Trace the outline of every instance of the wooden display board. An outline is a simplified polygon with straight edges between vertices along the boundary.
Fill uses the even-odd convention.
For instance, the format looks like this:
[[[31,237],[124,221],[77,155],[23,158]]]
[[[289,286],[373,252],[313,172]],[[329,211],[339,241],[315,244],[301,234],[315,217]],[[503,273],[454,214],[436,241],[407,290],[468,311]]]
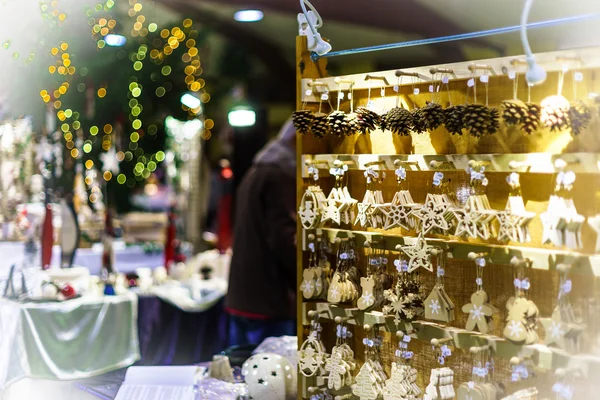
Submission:
[[[532,241],[525,243],[505,242],[494,239],[464,239],[450,235],[428,234],[424,238],[431,246],[444,246],[452,255],[446,267],[445,290],[455,306],[455,320],[446,324],[420,319],[410,324],[395,324],[392,316],[384,316],[380,308],[367,312],[360,311],[355,304],[332,305],[323,300],[307,300],[298,292],[299,344],[309,335],[309,310],[318,310],[323,328],[322,336],[327,352],[335,345],[335,316],[345,317],[354,335],[350,342],[360,366],[364,360],[363,325],[375,326],[383,338],[383,362],[388,378],[398,341],[395,334],[399,328],[414,337],[409,348],[415,353],[411,363],[418,371],[417,383],[422,390],[428,385],[431,368],[440,367],[430,344],[431,339],[452,338],[448,345],[454,350],[447,363],[454,371],[454,387],[471,380],[473,357],[469,351],[472,346],[488,346],[495,363],[494,379],[505,384],[507,394],[529,387],[537,387],[540,398],[554,398],[552,391],[556,369],[564,367],[576,386],[576,398],[586,398],[586,390],[599,390],[600,361],[600,255],[597,251],[598,233],[586,221],[582,227],[582,247],[575,250],[543,243],[543,227],[539,215],[546,211],[559,171],[573,170],[577,175],[571,194],[578,213],[589,219],[600,213],[600,111],[590,96],[600,92],[600,48],[538,55],[538,60],[548,71],[548,81],[528,90],[524,78],[525,67],[518,57],[406,69],[401,79],[392,71],[364,74],[336,78],[327,76],[325,59],[311,61],[304,37],[297,39],[297,109],[328,112],[336,109],[340,89],[345,94],[339,109],[349,113],[349,82],[353,83],[352,98],[354,109],[371,102],[376,110],[389,110],[398,102],[408,108],[422,107],[433,99],[444,106],[473,103],[474,89],[467,82],[476,79],[477,102],[500,109],[503,100],[512,99],[515,85],[518,98],[540,104],[544,98],[556,94],[562,84],[562,94],[571,101],[580,98],[593,108],[593,118],[581,134],[575,136],[568,130],[552,132],[545,128],[528,135],[503,123],[496,134],[476,138],[466,134],[453,136],[442,126],[430,132],[400,136],[382,130],[343,137],[314,138],[311,134],[297,135],[298,205],[308,185],[307,161],[319,169],[321,186],[326,196],[335,181],[328,171],[336,159],[348,166],[348,190],[360,202],[366,190],[364,171],[370,162],[377,171],[387,172],[381,187],[385,201],[389,202],[398,188],[394,171],[398,164],[407,169],[406,183],[415,202],[423,204],[431,191],[434,171],[442,171],[455,195],[469,190],[468,166],[484,167],[488,182],[485,192],[493,209],[504,210],[510,190],[506,180],[512,172],[519,172],[522,195],[527,210],[536,214],[529,226]],[[527,297],[536,303],[541,318],[550,318],[557,304],[560,281],[559,265],[570,265],[569,278],[573,284],[570,299],[577,317],[585,322],[579,350],[571,353],[543,344],[544,330],[538,321],[539,344],[517,345],[505,339],[502,334],[508,314],[505,304],[515,292],[513,284],[515,269],[509,262],[514,257],[532,262],[526,273],[532,285]],[[353,224],[326,225],[306,231],[298,221],[297,277],[300,285],[308,260],[309,237],[328,241],[334,249],[336,239],[352,238],[360,251],[359,269],[364,277],[366,266],[365,242],[379,243],[389,260],[398,258],[397,246],[414,244],[418,235],[415,230],[399,228],[389,230],[366,228]],[[464,330],[469,316],[460,309],[471,301],[471,294],[475,291],[476,268],[468,253],[485,253],[488,263],[482,275],[491,304],[500,311],[493,316],[493,329],[486,335]],[[323,378],[305,378],[299,375],[299,397],[308,398],[327,385]],[[510,360],[513,356],[526,361],[535,376],[512,383]],[[420,269],[419,276],[423,291],[428,294],[437,282],[435,273]],[[447,85],[442,83],[440,74],[431,74],[432,67],[451,71]],[[488,75],[487,96],[480,75]],[[390,262],[387,268],[389,274],[395,274],[395,266]],[[335,250],[328,260],[335,266]],[[349,395],[347,388],[333,394]],[[320,100],[323,93],[328,93],[327,100]]]

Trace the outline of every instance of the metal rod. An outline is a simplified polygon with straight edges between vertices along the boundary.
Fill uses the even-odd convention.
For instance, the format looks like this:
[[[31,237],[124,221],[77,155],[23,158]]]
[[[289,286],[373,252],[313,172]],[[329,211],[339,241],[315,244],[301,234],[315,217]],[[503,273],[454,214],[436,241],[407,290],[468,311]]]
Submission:
[[[334,51],[321,56],[313,52],[311,54],[311,59],[315,61],[321,58],[327,58],[378,51],[417,46],[455,41],[478,38],[495,35],[516,32],[520,31],[521,25],[515,25],[506,27],[454,35],[433,38],[421,39],[410,41],[382,45]],[[599,14],[586,14],[577,16],[555,19],[526,24],[528,29],[546,27],[585,20],[599,17]]]

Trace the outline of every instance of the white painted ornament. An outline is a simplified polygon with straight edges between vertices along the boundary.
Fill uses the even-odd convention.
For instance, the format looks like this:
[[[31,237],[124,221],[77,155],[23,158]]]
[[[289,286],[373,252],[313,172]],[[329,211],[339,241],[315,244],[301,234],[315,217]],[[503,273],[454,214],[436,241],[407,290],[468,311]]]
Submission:
[[[291,400],[296,398],[297,388],[297,379],[296,370],[288,360],[280,355],[268,353],[260,353],[249,358],[244,364],[242,369],[242,373],[248,387],[248,393],[252,398],[264,400]]]

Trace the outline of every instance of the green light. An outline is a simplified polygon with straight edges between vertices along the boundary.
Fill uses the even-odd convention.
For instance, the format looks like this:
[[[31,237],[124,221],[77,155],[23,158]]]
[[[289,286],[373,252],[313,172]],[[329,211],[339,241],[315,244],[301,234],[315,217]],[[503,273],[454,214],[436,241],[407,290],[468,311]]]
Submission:
[[[164,161],[165,157],[165,153],[162,151],[158,151],[156,154],[156,159],[159,163],[160,162]]]
[[[66,123],[65,123],[61,125],[61,130],[66,133],[67,132],[69,131],[69,125]]]
[[[71,109],[66,109],[64,113],[67,118],[71,118],[73,114]]]
[[[135,129],[140,129],[142,125],[142,121],[138,119],[137,119],[132,122],[132,127]]]
[[[83,151],[86,153],[90,153],[92,149],[92,147],[91,143],[85,143],[83,146]]]
[[[133,154],[129,151],[128,150],[125,154],[125,160],[127,161],[131,161],[133,158]]]
[[[131,113],[134,116],[138,116],[141,112],[141,111],[140,107],[136,106],[132,108]],[[138,129],[137,127],[136,129]]]
[[[132,91],[136,88],[138,87],[138,86],[137,82],[131,82],[129,85],[129,90]],[[136,103],[137,105],[137,100]]]
[[[90,129],[91,136],[92,135],[97,135],[99,130],[97,126],[92,126]]]
[[[112,0],[107,0],[105,4],[106,4],[106,5],[109,9],[113,7],[115,4],[116,3]]]
[[[144,169],[144,165],[140,162],[138,162],[135,166],[135,171],[138,171],[136,172],[141,173]]]
[[[157,97],[163,97],[166,93],[166,92],[165,88],[161,86],[156,89],[156,93],[155,91]]]
[[[138,144],[135,142],[130,142],[129,145],[130,150],[136,150],[138,148]]]
[[[167,65],[168,66],[163,66],[161,70],[162,74],[166,76],[170,74],[172,72],[172,68],[171,67]]]
[[[78,130],[81,126],[81,123],[78,121],[74,121],[72,125],[74,130]]]
[[[142,174],[145,179],[150,178],[148,177],[152,174],[151,173],[148,169],[145,169]]]
[[[154,172],[155,171],[157,166],[155,162],[153,161],[149,161],[151,162],[148,162],[147,168],[152,172]]]
[[[87,76],[88,72],[88,69],[85,67],[84,67],[80,69],[80,72],[81,76]]]
[[[148,128],[148,133],[151,135],[153,135],[157,133],[157,126],[155,125],[150,125]]]
[[[135,155],[138,156],[142,155],[143,153],[144,155],[144,150],[141,148],[137,148],[135,151]]]
[[[103,8],[103,5],[99,3],[95,5],[95,10],[96,12],[100,12]]]
[[[154,32],[156,31],[158,27],[156,23],[153,23],[149,24],[148,28],[149,32]]]
[[[79,83],[81,84],[78,84],[77,88],[79,92],[84,92],[86,88],[86,85],[83,83]]]
[[[74,120],[78,120],[80,116],[79,112],[73,112],[73,118]]]
[[[131,109],[135,108],[138,104],[138,103],[137,99],[131,99],[129,102],[129,106]]]
[[[97,34],[98,33],[100,32],[101,28],[98,24],[94,25],[92,29],[93,33]]]
[[[119,174],[117,178],[118,183],[121,184],[125,184],[126,180],[126,176],[123,174]]]
[[[131,143],[132,142],[137,142],[139,139],[139,134],[137,132],[133,132],[130,136]]]
[[[100,39],[97,43],[98,48],[100,49],[104,48],[106,44],[104,40]]]
[[[135,87],[137,88],[134,88],[131,92],[134,97],[139,97],[141,94],[141,89],[139,87]]]
[[[140,61],[136,61],[133,66],[134,70],[139,71],[142,69],[143,65],[144,64]]]

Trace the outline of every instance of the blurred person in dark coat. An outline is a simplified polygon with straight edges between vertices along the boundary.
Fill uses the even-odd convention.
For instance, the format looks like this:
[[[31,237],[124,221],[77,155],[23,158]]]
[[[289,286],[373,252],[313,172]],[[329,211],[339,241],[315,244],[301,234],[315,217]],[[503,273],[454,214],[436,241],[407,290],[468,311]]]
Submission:
[[[233,253],[230,272],[228,294],[225,301],[226,310],[230,316],[230,345],[258,344],[268,336],[296,335],[296,154],[296,133],[290,119],[281,129],[276,139],[265,146],[255,157],[252,166],[243,179],[236,193],[236,198]]]

